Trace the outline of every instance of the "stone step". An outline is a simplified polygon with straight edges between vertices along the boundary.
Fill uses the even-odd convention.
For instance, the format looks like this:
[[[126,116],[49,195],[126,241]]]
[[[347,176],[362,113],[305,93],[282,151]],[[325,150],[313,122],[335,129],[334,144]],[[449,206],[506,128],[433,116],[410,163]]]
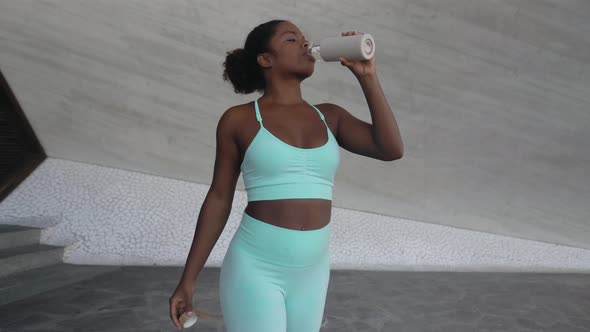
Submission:
[[[12,274],[4,277],[0,277],[0,305],[6,304],[30,297],[41,293],[73,284],[82,281],[91,279],[97,276],[115,271],[120,270],[121,266],[107,266],[77,265],[62,263],[49,266],[37,268]]]
[[[28,245],[36,244],[39,243],[40,236],[41,232],[40,228],[31,227],[15,225],[10,225],[2,224],[0,227],[0,250]]]
[[[63,263],[63,257],[64,247],[54,246],[36,243],[17,247],[7,248],[0,250],[0,277],[6,276],[15,273],[37,268],[60,263]]]

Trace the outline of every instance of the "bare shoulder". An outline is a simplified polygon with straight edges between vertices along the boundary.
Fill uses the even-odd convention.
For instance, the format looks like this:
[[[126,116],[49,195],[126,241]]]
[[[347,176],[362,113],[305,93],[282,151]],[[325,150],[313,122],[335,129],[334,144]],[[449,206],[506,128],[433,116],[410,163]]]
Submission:
[[[342,117],[347,111],[343,108],[335,104],[331,103],[322,103],[320,104],[314,105],[323,113],[325,117],[327,122],[337,135],[337,130],[339,121]]]
[[[335,104],[331,103],[322,103],[320,104],[314,105],[327,117],[328,117],[332,120],[337,121],[337,120],[342,113],[347,111],[343,108]]]
[[[227,109],[220,117],[218,125],[219,127],[223,126],[227,129],[231,128],[233,129],[237,129],[244,119],[244,117],[247,112],[244,112],[249,108],[249,103],[244,103],[246,104],[241,104],[232,106]]]
[[[248,137],[250,137],[252,131],[257,129],[251,129],[252,125],[250,125],[253,117],[256,124],[252,109],[252,102],[247,103],[236,105],[229,108],[223,113],[219,120],[217,131],[218,139],[224,136],[227,137],[231,137],[233,141],[240,151],[244,151],[245,146]]]

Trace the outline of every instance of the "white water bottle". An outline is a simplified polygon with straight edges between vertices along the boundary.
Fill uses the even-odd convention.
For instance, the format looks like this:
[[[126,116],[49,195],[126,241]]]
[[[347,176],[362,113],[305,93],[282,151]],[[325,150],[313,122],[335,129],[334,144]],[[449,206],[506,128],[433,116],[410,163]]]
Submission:
[[[359,34],[357,35],[342,36],[334,37],[330,37],[323,39],[318,43],[313,43],[310,47],[310,53],[318,62],[326,62],[339,61],[339,57],[344,57],[349,60],[369,60],[375,55],[375,42],[373,37],[369,34]]]

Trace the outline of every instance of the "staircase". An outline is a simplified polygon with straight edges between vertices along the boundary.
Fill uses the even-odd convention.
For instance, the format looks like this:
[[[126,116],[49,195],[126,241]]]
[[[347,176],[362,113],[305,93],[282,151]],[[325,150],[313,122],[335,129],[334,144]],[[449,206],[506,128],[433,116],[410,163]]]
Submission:
[[[28,227],[15,225],[0,225],[0,277],[4,277],[11,274],[62,263],[64,247],[54,246],[41,244],[39,243],[41,228]]]
[[[119,266],[101,266],[65,264],[62,259],[64,247],[39,244],[41,228],[0,224],[0,306],[45,292],[64,287],[107,273],[119,270]]]

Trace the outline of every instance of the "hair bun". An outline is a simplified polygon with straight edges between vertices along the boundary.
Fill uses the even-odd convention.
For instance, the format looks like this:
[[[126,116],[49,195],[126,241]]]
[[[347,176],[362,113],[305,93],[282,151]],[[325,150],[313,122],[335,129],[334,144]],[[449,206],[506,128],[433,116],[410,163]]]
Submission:
[[[248,83],[252,75],[252,69],[256,69],[256,67],[250,64],[249,55],[247,51],[243,48],[238,48],[228,52],[224,64],[224,68],[223,79],[229,81],[233,84],[235,93],[249,93],[252,89],[248,87]]]
[[[243,48],[238,48],[227,52],[225,61],[223,64],[224,69],[223,76],[223,80],[231,82],[236,93],[247,94],[256,91],[263,93],[266,86],[265,78],[263,74],[263,70],[256,60],[257,54],[270,50],[270,41],[275,32],[275,26],[280,23],[286,21],[282,20],[273,20],[259,25],[249,33]]]

